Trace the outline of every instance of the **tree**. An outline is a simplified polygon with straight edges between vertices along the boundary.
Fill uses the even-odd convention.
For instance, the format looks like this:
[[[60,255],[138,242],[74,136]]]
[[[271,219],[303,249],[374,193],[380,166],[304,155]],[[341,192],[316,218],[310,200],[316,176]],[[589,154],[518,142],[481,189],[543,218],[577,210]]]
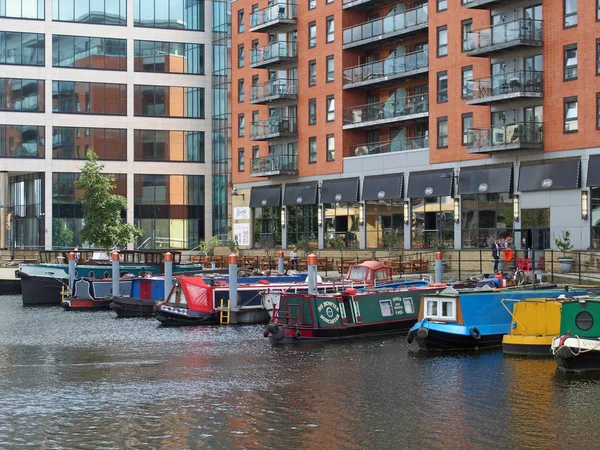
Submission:
[[[74,232],[67,227],[67,221],[62,218],[53,219],[52,230],[52,245],[55,247],[68,247],[73,246]]]
[[[133,242],[137,237],[142,236],[142,230],[137,227],[121,222],[121,212],[127,209],[127,201],[125,197],[110,193],[115,185],[115,177],[110,174],[103,174],[104,165],[98,164],[98,155],[90,148],[86,154],[86,161],[79,177],[74,186],[84,192],[76,199],[82,206],[83,219],[85,224],[81,231],[81,239],[101,248],[125,247],[127,243]]]

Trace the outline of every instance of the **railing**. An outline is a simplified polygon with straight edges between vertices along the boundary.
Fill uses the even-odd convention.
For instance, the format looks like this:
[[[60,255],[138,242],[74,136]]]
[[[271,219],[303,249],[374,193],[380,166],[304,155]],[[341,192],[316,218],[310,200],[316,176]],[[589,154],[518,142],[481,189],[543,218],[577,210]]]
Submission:
[[[415,114],[428,112],[428,94],[424,94],[400,99],[390,99],[384,102],[370,104],[343,109],[343,124],[346,125],[372,121],[382,120]]]
[[[298,84],[297,80],[278,79],[280,80],[273,80],[263,84],[255,85],[251,85],[251,101],[255,101],[269,97],[279,96],[282,97],[290,97],[297,96],[298,92]]]
[[[428,67],[428,50],[422,50],[416,52],[394,57],[344,69],[343,74],[343,85],[392,77],[401,74],[419,69]]]
[[[265,157],[255,158],[251,159],[251,174],[277,172],[293,173],[298,171],[298,155],[270,155]]]
[[[499,74],[489,77],[473,80],[473,98],[483,98],[502,95],[512,93],[524,93],[528,92],[535,93],[543,93],[543,71],[516,71],[512,72]]]
[[[501,23],[490,27],[469,32],[467,36],[467,40],[468,50],[484,49],[496,45],[514,42],[522,40],[542,42],[542,21],[531,19],[518,19],[512,21]]]
[[[516,122],[505,125],[501,125],[483,128],[472,128],[468,130],[468,148],[475,149],[483,147],[504,146],[518,144],[543,144],[542,122]]]
[[[367,143],[356,145],[350,147],[349,156],[361,156],[394,152],[427,148],[429,147],[429,143],[428,136],[419,136],[417,137],[408,138],[372,143]]]
[[[250,14],[250,28],[255,27],[279,20],[297,20],[297,6],[295,3],[283,2],[274,4]]]
[[[251,139],[256,139],[264,136],[268,136],[286,133],[297,133],[297,117],[274,117],[265,121],[253,122],[251,124]]]
[[[387,34],[409,29],[409,28],[428,23],[428,4],[423,5],[423,6],[399,13],[370,21],[351,27],[343,29],[343,44],[345,45],[358,42]]]
[[[282,58],[282,57],[293,58],[297,57],[297,42],[280,41],[271,43],[262,47],[256,48],[251,50],[251,64],[257,64],[271,59]]]

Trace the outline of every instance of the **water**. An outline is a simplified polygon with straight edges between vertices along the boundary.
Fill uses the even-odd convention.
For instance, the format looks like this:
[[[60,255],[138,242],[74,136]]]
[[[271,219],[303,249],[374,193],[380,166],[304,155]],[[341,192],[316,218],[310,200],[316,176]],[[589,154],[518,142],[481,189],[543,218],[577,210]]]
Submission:
[[[500,351],[428,357],[415,356],[408,352],[404,336],[279,347],[273,347],[262,335],[263,326],[162,328],[152,319],[116,319],[113,312],[66,312],[59,308],[22,308],[20,297],[1,297],[0,335],[0,449],[26,448],[47,449],[150,449],[251,448],[290,449],[519,448],[600,448],[600,375],[567,376],[556,373],[555,361],[504,357]]]

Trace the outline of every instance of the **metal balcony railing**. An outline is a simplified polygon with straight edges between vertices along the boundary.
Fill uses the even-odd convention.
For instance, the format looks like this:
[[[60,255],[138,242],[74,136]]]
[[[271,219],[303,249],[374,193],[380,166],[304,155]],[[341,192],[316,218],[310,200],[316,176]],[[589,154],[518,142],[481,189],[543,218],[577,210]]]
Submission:
[[[284,135],[289,135],[297,133],[297,117],[273,117],[267,120],[251,123],[251,132],[250,134],[251,140],[256,140],[274,138]]]
[[[268,62],[270,60],[282,58],[297,58],[297,42],[279,41],[278,42],[274,42],[261,47],[257,48],[251,50],[251,65],[258,65],[264,62]]]
[[[251,159],[251,175],[257,176],[272,175],[290,175],[297,174],[298,170],[298,155],[270,155],[265,157],[255,158]]]
[[[250,28],[259,27],[270,24],[270,23],[280,21],[297,21],[297,4],[291,2],[281,1],[277,3],[251,13],[250,18]]]
[[[272,80],[262,84],[251,86],[251,102],[259,102],[264,99],[283,98],[296,98],[298,94],[298,84],[297,80],[280,79],[276,80]]]
[[[429,111],[428,106],[428,94],[424,94],[398,99],[389,99],[383,102],[364,105],[346,108],[343,111],[343,125],[355,125],[363,123],[382,121],[390,121],[387,119],[398,118],[415,114],[426,113]]]
[[[397,77],[410,72],[428,67],[428,50],[422,50],[416,52],[394,57],[344,69],[343,74],[343,85],[358,83],[366,83],[371,84],[377,81]]]
[[[396,34],[403,31],[409,31],[411,28],[427,24],[428,22],[428,4],[396,14],[373,20],[351,27],[343,29],[343,45],[359,43],[376,38],[384,37],[387,34]]]
[[[467,145],[468,149],[477,151],[479,149],[493,147],[504,147],[519,148],[535,146],[539,146],[543,144],[542,122],[516,122],[508,124],[482,128],[473,128],[468,130],[468,141]]]
[[[428,136],[419,136],[416,137],[371,143],[366,143],[353,146],[350,147],[349,156],[364,156],[368,155],[388,153],[427,148],[429,147],[429,141]]]
[[[467,40],[468,51],[472,51],[488,49],[495,46],[514,43],[519,43],[522,41],[537,42],[542,43],[542,21],[530,19],[518,19],[511,21],[502,23],[468,33]]]
[[[513,72],[498,74],[491,77],[487,77],[473,80],[473,90],[472,95],[473,99],[480,99],[511,94],[526,94],[530,93],[539,94],[543,93],[543,71],[516,71]]]

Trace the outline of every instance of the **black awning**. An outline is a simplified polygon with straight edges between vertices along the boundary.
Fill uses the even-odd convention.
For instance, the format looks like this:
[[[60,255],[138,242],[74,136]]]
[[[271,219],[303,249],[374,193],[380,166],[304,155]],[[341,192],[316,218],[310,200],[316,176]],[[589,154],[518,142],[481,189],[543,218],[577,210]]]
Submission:
[[[448,196],[452,195],[453,179],[454,174],[453,169],[445,169],[436,171],[414,172],[410,173],[408,187],[408,198],[429,197],[435,197]]]
[[[257,208],[263,207],[267,207],[280,206],[281,194],[281,186],[280,185],[276,186],[268,186],[252,187],[251,191],[250,202],[250,207]]]
[[[458,186],[458,191],[459,195],[478,194],[505,193],[512,192],[512,164],[499,164],[495,165],[470,167],[461,168]]]
[[[358,201],[359,178],[349,178],[345,179],[324,180],[321,189],[321,203],[355,202]]]
[[[285,190],[283,202],[284,205],[313,205],[317,203],[317,182],[312,183],[294,184],[285,185]]]
[[[521,164],[519,172],[519,183],[518,190],[522,192],[568,189],[576,189],[580,187],[580,158],[575,159],[557,159],[534,162],[525,162]]]
[[[587,180],[587,187],[600,187],[600,155],[591,155],[589,161],[588,165]]]
[[[363,184],[362,199],[364,201],[375,200],[398,199],[403,199],[403,173],[400,174],[389,174],[365,177]]]

